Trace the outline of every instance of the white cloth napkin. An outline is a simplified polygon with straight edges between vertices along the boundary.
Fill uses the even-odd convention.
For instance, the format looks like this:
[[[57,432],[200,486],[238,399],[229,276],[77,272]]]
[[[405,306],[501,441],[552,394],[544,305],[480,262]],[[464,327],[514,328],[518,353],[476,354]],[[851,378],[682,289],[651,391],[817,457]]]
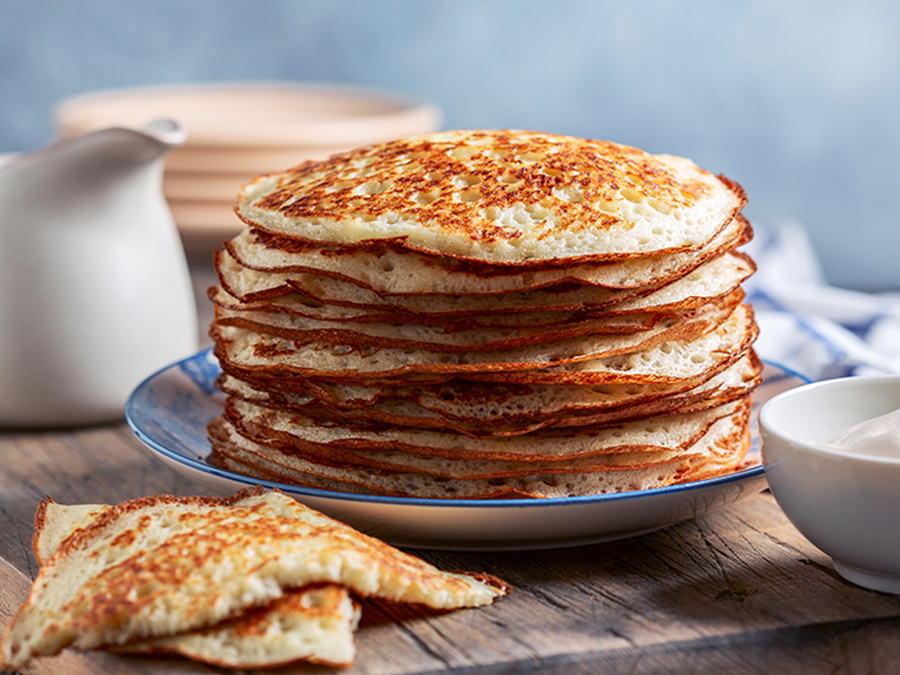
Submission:
[[[754,224],[755,239],[743,249],[757,262],[758,271],[744,286],[748,293],[748,300],[754,307],[761,333],[755,347],[761,358],[786,367],[812,380],[818,380],[851,375],[900,374],[900,294],[870,294],[830,286],[825,280],[819,262],[803,227],[794,223],[771,229]]]

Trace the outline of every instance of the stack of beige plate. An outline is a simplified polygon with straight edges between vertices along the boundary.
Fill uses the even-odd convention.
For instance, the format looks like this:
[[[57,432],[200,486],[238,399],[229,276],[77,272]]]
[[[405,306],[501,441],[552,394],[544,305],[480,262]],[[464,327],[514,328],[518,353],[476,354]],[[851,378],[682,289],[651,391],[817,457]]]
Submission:
[[[261,172],[287,169],[304,161],[323,159],[331,154],[365,144],[384,141],[437,129],[440,116],[436,108],[364,90],[300,84],[227,84],[126,90],[89,94],[66,100],[56,110],[57,133],[64,138],[107,126],[142,127],[156,118],[175,119],[187,129],[187,144],[173,152],[167,160],[163,188],[188,252],[208,252],[241,229],[232,209],[240,186]]]
[[[760,379],[760,364],[750,347],[758,332],[740,286],[755,267],[737,248],[751,237],[750,224],[739,214],[746,200],[742,188],[679,157],[650,155],[618,144],[529,132],[475,131],[432,134],[365,148],[279,174],[263,175],[243,189],[237,210],[247,227],[216,254],[220,285],[209,292],[217,310],[211,333],[223,371],[219,386],[229,395],[223,415],[209,427],[218,464],[257,477],[337,490],[430,498],[543,497],[597,494],[655,487],[722,474],[740,467],[749,445],[750,396]]]

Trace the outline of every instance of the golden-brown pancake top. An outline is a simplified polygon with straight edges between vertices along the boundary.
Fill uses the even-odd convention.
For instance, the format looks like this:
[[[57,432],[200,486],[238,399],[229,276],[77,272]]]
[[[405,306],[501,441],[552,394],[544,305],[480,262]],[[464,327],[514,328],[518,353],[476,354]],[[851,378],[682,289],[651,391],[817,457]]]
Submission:
[[[509,264],[530,264],[578,260],[610,260],[700,247],[740,210],[746,200],[741,187],[701,169],[688,159],[666,155],[652,155],[632,147],[609,142],[527,131],[479,130],[442,132],[362,148],[318,162],[308,162],[287,171],[259,177],[244,187],[236,210],[245,221],[268,230],[314,242],[347,245],[372,240],[389,240],[395,245],[431,253]]]

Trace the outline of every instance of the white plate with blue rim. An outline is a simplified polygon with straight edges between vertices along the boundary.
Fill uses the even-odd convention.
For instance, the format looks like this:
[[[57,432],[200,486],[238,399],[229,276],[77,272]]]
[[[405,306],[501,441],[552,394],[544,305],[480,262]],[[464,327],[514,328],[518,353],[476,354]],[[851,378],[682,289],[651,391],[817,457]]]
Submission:
[[[766,401],[781,392],[807,382],[804,378],[778,365],[766,362],[763,383],[754,394],[753,439],[749,468],[715,478],[659,488],[597,496],[539,499],[455,500],[408,498],[344,493],[256,479],[216,467],[208,462],[211,448],[205,427],[222,409],[224,397],[213,385],[221,369],[210,349],[159,370],[139,385],[129,397],[125,411],[129,426],[153,455],[197,483],[204,494],[232,494],[240,488],[258,485],[281,490],[305,504],[387,542],[401,547],[466,550],[526,550],[591,544],[639,535],[719,510],[762,491],[767,486],[759,455],[755,411]]]

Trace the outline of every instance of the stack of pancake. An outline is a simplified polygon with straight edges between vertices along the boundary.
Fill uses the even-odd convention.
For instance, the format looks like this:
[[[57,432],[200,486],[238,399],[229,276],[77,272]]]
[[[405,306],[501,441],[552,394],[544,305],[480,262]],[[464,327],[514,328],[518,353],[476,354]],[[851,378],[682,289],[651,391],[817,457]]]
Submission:
[[[431,498],[561,497],[645,489],[714,476],[740,468],[749,445],[750,394],[760,381],[761,366],[751,347],[758,331],[740,286],[755,267],[737,248],[752,236],[750,225],[739,213],[747,200],[740,186],[675,156],[654,155],[613,143],[522,131],[457,131],[433,134],[367,147],[255,179],[243,188],[236,211],[246,226],[215,257],[220,284],[209,291],[217,313],[210,330],[223,371],[218,385],[228,395],[224,413],[209,426],[215,464],[256,477],[339,491]]]

